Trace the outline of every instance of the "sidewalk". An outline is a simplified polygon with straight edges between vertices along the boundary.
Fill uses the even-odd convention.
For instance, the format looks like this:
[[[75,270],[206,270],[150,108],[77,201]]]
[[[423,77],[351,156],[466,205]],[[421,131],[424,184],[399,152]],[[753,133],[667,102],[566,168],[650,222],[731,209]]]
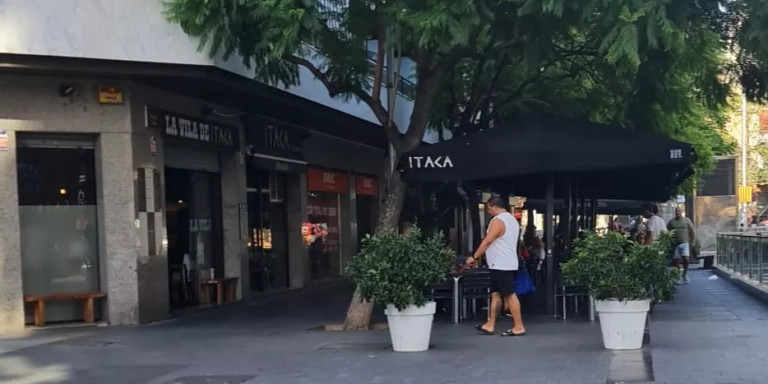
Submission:
[[[157,384],[282,383],[420,383],[569,383],[611,383],[620,380],[637,380],[639,372],[649,369],[656,383],[761,383],[768,380],[766,372],[768,336],[763,330],[768,309],[725,281],[709,281],[709,271],[694,271],[692,284],[682,287],[674,302],[657,306],[652,319],[650,346],[642,352],[612,353],[602,349],[599,326],[579,319],[553,323],[551,317],[527,318],[528,335],[519,339],[476,335],[470,323],[457,326],[447,323],[436,323],[433,332],[433,348],[429,353],[397,354],[390,351],[387,331],[351,333],[312,331],[308,329],[326,322],[341,321],[349,299],[349,286],[333,287],[321,292],[265,305],[233,306],[159,324],[140,327],[61,330],[57,334],[72,332],[73,337],[57,339],[52,342],[32,343],[27,348],[13,349],[6,340],[0,339],[0,383]],[[30,339],[52,337],[44,331],[35,333]]]
[[[734,285],[720,277],[715,282],[707,279],[714,274],[709,271],[695,271],[692,284],[682,288],[673,302],[659,307],[653,318],[651,326],[651,344],[656,382],[667,383],[768,383],[768,349],[768,335],[765,331],[768,319],[768,307],[750,296]]]

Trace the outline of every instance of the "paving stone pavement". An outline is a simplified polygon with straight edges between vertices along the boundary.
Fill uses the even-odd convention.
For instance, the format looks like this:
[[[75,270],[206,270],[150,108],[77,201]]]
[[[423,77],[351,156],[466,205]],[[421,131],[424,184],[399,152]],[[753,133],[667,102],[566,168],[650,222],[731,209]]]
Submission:
[[[657,306],[651,321],[650,344],[641,351],[614,353],[602,349],[599,325],[576,317],[566,322],[553,322],[550,317],[528,317],[528,336],[517,338],[475,335],[470,323],[456,326],[445,322],[434,324],[431,349],[428,353],[400,354],[390,351],[387,331],[349,333],[308,330],[321,323],[342,320],[349,295],[349,286],[333,287],[281,301],[255,305],[235,305],[157,324],[138,327],[118,327],[37,331],[20,337],[0,339],[0,383],[39,384],[45,383],[110,384],[170,384],[417,383],[421,384],[468,383],[574,384],[632,382],[645,378],[646,382],[682,384],[768,383],[768,333],[764,332],[768,309],[723,279],[709,280],[709,271],[693,271],[691,285],[682,286],[674,302]]]

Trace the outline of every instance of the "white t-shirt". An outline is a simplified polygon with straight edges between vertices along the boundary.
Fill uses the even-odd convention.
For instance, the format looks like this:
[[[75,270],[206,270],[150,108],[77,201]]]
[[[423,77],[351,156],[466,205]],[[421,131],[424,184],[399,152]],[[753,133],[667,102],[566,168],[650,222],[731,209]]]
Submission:
[[[653,215],[648,219],[647,224],[646,223],[650,236],[654,241],[657,240],[660,235],[667,232],[667,227],[663,219],[657,215]]]
[[[490,269],[509,271],[518,270],[518,255],[517,250],[520,233],[520,228],[516,219],[508,211],[495,216],[491,221],[498,220],[503,223],[505,229],[503,235],[492,242],[486,252],[487,263]]]

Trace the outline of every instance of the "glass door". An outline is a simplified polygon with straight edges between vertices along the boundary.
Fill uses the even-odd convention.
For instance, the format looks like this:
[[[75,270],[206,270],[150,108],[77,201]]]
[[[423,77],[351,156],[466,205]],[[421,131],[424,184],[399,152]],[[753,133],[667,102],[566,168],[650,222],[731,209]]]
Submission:
[[[59,141],[60,146],[36,147],[32,144],[26,145],[24,140],[20,138],[17,154],[17,162],[23,289],[24,295],[43,295],[100,291],[99,272],[99,254],[95,170],[95,156],[93,144],[82,146]],[[72,302],[52,302],[46,305],[46,322],[61,322],[82,320],[81,304]]]
[[[199,285],[201,279],[223,277],[223,242],[221,228],[220,178],[216,173],[170,168],[165,169],[166,189],[166,213],[168,240],[169,279],[172,309],[199,304]]]

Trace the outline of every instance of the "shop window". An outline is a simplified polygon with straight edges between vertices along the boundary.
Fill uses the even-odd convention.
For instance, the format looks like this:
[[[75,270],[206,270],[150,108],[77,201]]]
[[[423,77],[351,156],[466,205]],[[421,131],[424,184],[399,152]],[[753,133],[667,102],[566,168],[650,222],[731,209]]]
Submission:
[[[305,241],[309,248],[310,268],[310,275],[313,280],[340,276],[340,265],[339,196],[335,194],[311,192],[308,199],[307,212],[308,221],[307,228],[303,232],[305,236]]]
[[[20,137],[17,153],[17,162],[23,289],[25,295],[39,295],[99,291],[98,259],[99,255],[94,151],[93,146],[59,144],[37,147]],[[78,321],[82,316],[78,305],[69,303],[53,303],[46,309],[46,321]]]
[[[308,222],[302,230],[309,248],[310,276],[313,280],[338,277],[342,274],[343,264],[341,249],[340,218],[340,200],[349,193],[349,179],[347,174],[330,170],[311,168],[307,171],[307,188],[309,192],[307,211]]]
[[[265,292],[279,288],[284,288],[289,285],[288,274],[288,221],[285,201],[286,173],[274,172],[249,167],[247,172],[248,194],[248,217],[250,238],[248,239],[250,288],[254,291]]]

